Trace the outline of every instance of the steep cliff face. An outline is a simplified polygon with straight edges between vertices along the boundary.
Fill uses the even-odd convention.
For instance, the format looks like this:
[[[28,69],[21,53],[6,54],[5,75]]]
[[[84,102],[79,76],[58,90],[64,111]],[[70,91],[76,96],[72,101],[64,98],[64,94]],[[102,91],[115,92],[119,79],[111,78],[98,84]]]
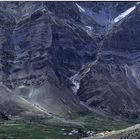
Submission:
[[[133,2],[127,3],[129,2],[120,2],[122,3],[116,2],[63,2],[59,3],[55,2],[47,2],[46,4],[49,11],[54,15],[58,17],[60,18],[58,19],[65,19],[66,21],[70,21],[76,24],[79,26],[89,34],[89,35],[96,34],[100,33],[111,27],[114,22],[113,20],[121,13],[131,7],[134,3]],[[68,8],[65,8],[66,7]]]
[[[51,16],[42,3],[34,3],[22,3],[9,3],[1,4],[2,9],[3,13],[1,25],[1,64],[1,80],[2,84],[6,85],[12,92],[11,93],[22,97],[34,105],[34,104],[53,114],[59,115],[60,114],[62,115],[73,112],[80,112],[83,110],[79,103],[79,99],[73,94],[71,89],[68,85],[68,75],[74,74],[71,71],[79,68],[81,64],[88,60],[90,57],[94,57],[96,50],[95,44],[90,37],[88,37],[86,33],[72,24],[59,20],[59,18]],[[24,17],[20,17],[17,11],[20,6],[25,7],[19,12]],[[85,50],[81,53],[76,53],[76,49],[79,51],[83,49]],[[93,48],[84,47],[89,44]],[[86,55],[88,59],[83,59]],[[5,9],[2,7],[6,6]],[[79,35],[81,33],[84,35]]]
[[[97,110],[101,110],[108,113],[120,115],[124,115],[126,117],[135,118],[139,118],[140,110],[139,111],[140,105],[139,94],[140,90],[139,85],[139,47],[139,32],[140,32],[138,27],[140,23],[139,6],[135,10],[130,13],[125,19],[123,19],[116,24],[105,38],[103,44],[101,51],[101,58],[86,76],[86,77],[81,80],[80,90],[79,88],[78,94],[82,101],[83,101],[90,106],[97,109]]]
[[[102,111],[113,114],[124,114],[124,110],[136,113],[138,110],[140,102],[138,98],[139,86],[139,62],[138,58],[139,46],[139,5],[134,2],[98,2],[17,2],[0,2],[0,50],[1,48],[0,57],[1,61],[0,72],[0,78],[1,84],[6,86],[14,95],[21,97],[30,103],[51,114],[63,114],[86,111],[83,104],[92,108],[93,109]]]

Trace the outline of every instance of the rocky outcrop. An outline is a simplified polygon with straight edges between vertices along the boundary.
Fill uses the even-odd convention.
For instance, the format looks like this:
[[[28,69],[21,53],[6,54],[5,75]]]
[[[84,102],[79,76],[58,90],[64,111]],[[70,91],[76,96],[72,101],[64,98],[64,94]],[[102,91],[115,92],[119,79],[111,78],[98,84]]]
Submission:
[[[122,115],[129,118],[139,118],[140,112],[139,107],[140,109],[140,101],[138,97],[140,92],[139,83],[139,39],[140,41],[139,35],[139,31],[138,27],[140,22],[139,7],[138,7],[124,19],[117,23],[108,34],[105,38],[101,51],[101,58],[86,76],[81,81],[80,87],[81,87],[77,93],[81,100],[93,108],[95,108],[98,110],[117,115]]]
[[[59,19],[58,17],[52,15],[47,9],[46,4],[41,2],[37,3],[31,2],[27,3],[13,2],[6,3],[0,3],[1,15],[1,55],[0,54],[1,62],[1,81],[12,93],[23,98],[34,105],[39,106],[51,114],[61,115],[84,111],[83,110],[83,106],[79,105],[80,100],[72,93],[70,86],[70,82],[68,78],[71,75],[78,69],[86,62],[94,58],[96,54],[96,45],[92,39],[92,38],[88,36],[86,32],[81,29],[71,22]],[[19,9],[20,6],[23,9]]]

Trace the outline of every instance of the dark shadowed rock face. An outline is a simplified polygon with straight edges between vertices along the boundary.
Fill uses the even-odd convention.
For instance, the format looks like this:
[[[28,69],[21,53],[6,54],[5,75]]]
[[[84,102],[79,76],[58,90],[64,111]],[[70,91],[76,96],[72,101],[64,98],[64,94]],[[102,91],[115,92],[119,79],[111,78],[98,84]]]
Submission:
[[[3,69],[5,75],[3,75],[3,81],[8,87],[14,88],[18,86],[23,84],[28,85],[33,84],[38,86],[44,82],[50,75],[51,70],[57,76],[59,80],[66,80],[67,76],[74,74],[70,70],[78,70],[83,64],[87,62],[95,59],[96,51],[96,45],[92,38],[87,35],[87,33],[73,23],[69,21],[62,20],[57,17],[51,15],[47,9],[47,4],[43,2],[40,7],[40,3],[17,3],[5,3],[5,6],[7,6],[6,10],[3,9],[4,4],[1,4],[4,13],[3,15],[7,23],[3,25],[5,26],[3,35],[2,53]],[[24,9],[20,11],[22,16],[25,14],[25,18],[18,17],[19,13],[17,11],[17,6],[23,6],[27,11],[29,10],[31,12],[25,12]],[[8,8],[12,5],[14,10]],[[7,19],[9,17],[13,20]],[[9,30],[9,32],[6,31]],[[51,80],[51,78],[48,79]]]
[[[68,113],[85,111],[80,104],[80,100],[91,107],[91,108],[113,114],[122,114],[126,117],[129,113],[132,116],[139,112],[138,108],[140,107],[139,92],[139,19],[139,5],[134,2],[53,2],[0,2],[0,59],[1,63],[0,68],[0,83],[5,85],[15,94],[25,99],[32,104],[37,104],[37,107],[41,107],[51,113],[64,115],[64,111]],[[116,17],[133,6],[135,7],[132,12],[119,21],[116,22]],[[74,94],[72,90],[73,86],[77,86]]]

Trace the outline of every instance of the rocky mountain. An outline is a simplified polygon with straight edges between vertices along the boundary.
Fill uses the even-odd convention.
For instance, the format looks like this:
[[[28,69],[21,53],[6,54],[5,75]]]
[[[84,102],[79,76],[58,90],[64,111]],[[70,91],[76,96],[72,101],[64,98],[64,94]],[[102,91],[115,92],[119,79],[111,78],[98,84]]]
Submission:
[[[94,67],[92,67],[90,72],[81,80],[81,87],[78,92],[78,96],[87,104],[93,108],[97,108],[99,110],[103,110],[108,113],[120,115],[124,115],[126,117],[135,118],[139,118],[140,109],[139,111],[140,101],[138,97],[139,95],[139,38],[139,31],[138,27],[140,22],[139,7],[136,7],[136,9],[130,13],[126,19],[123,19],[116,24],[107,34],[103,41],[103,44],[101,48],[101,56],[99,60]]]
[[[1,63],[0,70],[0,79],[2,90],[0,93],[0,99],[6,101],[0,105],[1,110],[5,110],[5,104],[12,98],[12,104],[17,105],[12,110],[22,106],[24,101],[24,106],[29,109],[31,109],[27,107],[30,103],[31,108],[35,108],[49,115],[63,115],[80,112],[92,111],[103,114],[120,115],[133,118],[138,118],[140,113],[139,109],[140,105],[139,94],[139,26],[140,19],[139,14],[139,2],[0,2],[0,59]]]

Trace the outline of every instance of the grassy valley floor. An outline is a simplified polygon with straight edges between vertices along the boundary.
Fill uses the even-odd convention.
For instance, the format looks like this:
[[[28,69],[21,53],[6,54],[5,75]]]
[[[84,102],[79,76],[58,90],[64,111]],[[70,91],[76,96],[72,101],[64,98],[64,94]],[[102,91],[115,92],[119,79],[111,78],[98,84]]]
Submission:
[[[0,124],[0,138],[16,138],[20,139],[24,138],[28,139],[32,138],[33,139],[45,139],[50,138],[54,139],[59,138],[63,139],[67,138],[80,138],[84,136],[80,135],[74,135],[70,132],[73,130],[77,130],[80,128],[81,130],[86,132],[90,130],[90,131],[94,131],[96,133],[109,130],[117,130],[126,128],[135,124],[136,122],[126,120],[114,119],[110,119],[112,118],[98,116],[92,113],[87,115],[83,115],[77,116],[79,115],[74,116],[72,120],[68,120],[53,118],[43,119],[36,122],[25,121],[21,120],[15,120],[1,121]]]

